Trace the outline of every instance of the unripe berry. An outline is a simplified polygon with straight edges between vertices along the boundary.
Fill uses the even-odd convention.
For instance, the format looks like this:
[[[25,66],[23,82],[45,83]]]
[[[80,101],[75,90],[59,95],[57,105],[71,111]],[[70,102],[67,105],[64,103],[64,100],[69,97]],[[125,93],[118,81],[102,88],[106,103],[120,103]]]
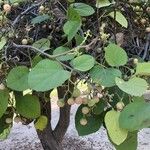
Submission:
[[[5,122],[8,124],[10,124],[14,121],[10,118],[6,118]]]
[[[78,104],[82,104],[83,102],[81,97],[78,97],[75,99],[75,103]]]
[[[83,107],[82,110],[83,115],[84,114],[88,114],[90,110],[89,109],[88,107]]]
[[[93,96],[93,99],[95,102],[96,103],[100,102],[99,101],[99,97],[95,96],[94,98]]]
[[[57,103],[58,107],[64,107],[65,105],[64,100],[62,99],[58,100]]]
[[[68,105],[74,105],[75,103],[75,102],[73,98],[69,98],[67,101]]]
[[[85,118],[81,118],[83,119],[80,119],[80,124],[83,126],[87,125],[88,122],[87,121]]]
[[[150,7],[147,7],[146,10],[149,14],[150,12]]]
[[[133,61],[134,64],[138,64],[138,59],[136,57]]]
[[[14,122],[17,123],[22,122],[21,118],[17,116],[14,118]]]
[[[146,30],[146,32],[150,33],[150,27],[147,27]]]
[[[45,7],[41,5],[39,8],[39,11],[44,11],[45,9]]]
[[[124,104],[123,102],[118,102],[116,105],[117,110],[119,110],[119,111],[123,109],[125,105]]]
[[[23,39],[22,42],[23,45],[27,45],[28,44],[28,40],[27,39]]]
[[[5,86],[2,82],[0,85],[0,90],[4,90],[5,88]]]
[[[143,18],[144,19],[142,19],[139,21],[143,24],[146,24],[147,20]]]
[[[86,105],[87,103],[88,105],[88,99],[86,98],[82,98],[82,103]]]
[[[81,94],[80,90],[77,88],[75,88],[72,95],[74,97],[79,97]]]
[[[8,4],[4,4],[3,6],[3,10],[8,13],[9,12],[11,11],[11,6]]]
[[[88,102],[88,106],[91,107],[95,105],[95,101],[93,100],[89,100]]]

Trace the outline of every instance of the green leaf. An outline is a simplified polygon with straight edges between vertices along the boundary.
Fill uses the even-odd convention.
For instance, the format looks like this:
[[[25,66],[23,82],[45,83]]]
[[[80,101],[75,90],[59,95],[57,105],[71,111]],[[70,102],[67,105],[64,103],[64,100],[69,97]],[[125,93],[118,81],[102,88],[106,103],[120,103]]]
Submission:
[[[93,81],[94,82],[99,84],[105,87],[111,87],[115,85],[116,84],[115,82],[115,78],[117,77],[121,77],[121,73],[118,69],[110,68],[106,68],[106,69],[102,67],[97,65],[98,66],[93,67],[91,71],[90,70],[90,75]]]
[[[130,131],[135,131],[140,129],[145,128],[150,126],[150,104],[145,102],[142,100],[137,100],[129,104],[125,107],[121,113],[119,120],[119,123],[120,127],[126,129]]]
[[[109,0],[96,0],[96,7],[99,8],[110,6],[112,3],[109,2]]]
[[[70,6],[74,8],[74,10],[76,10],[79,14],[81,16],[89,16],[95,13],[95,10],[93,9],[94,8],[84,3],[74,3]]]
[[[150,74],[150,63],[138,63],[136,69],[136,75],[142,75],[149,76]]]
[[[71,7],[69,7],[68,12],[68,21],[65,23],[63,28],[64,32],[68,37],[68,41],[71,41],[72,39],[77,33],[80,28],[82,23],[81,22],[81,18],[77,11],[75,10]]]
[[[72,60],[70,64],[71,64],[74,69],[85,72],[86,71],[90,70],[94,65],[95,64],[95,60],[94,57],[93,57],[89,55],[84,54],[84,55],[79,56]]]
[[[64,25],[63,29],[65,34],[68,36],[68,41],[71,41],[72,39],[76,34],[80,28],[81,27],[81,23],[78,21],[67,21]]]
[[[44,15],[40,15],[36,17],[31,20],[31,24],[35,24],[40,23],[46,21],[50,19],[50,16],[46,14]]]
[[[119,78],[116,78],[116,84],[120,89],[128,94],[132,95],[133,96],[142,96],[146,91],[148,87],[148,86],[147,82],[143,79],[135,77],[127,81],[125,81]]]
[[[48,120],[46,116],[40,116],[36,122],[35,124],[35,128],[38,130],[43,131],[46,127],[48,123]]]
[[[126,52],[120,47],[118,45],[114,44],[113,45],[112,43],[108,45],[105,49],[105,58],[107,62],[110,66],[116,66],[116,67],[125,65],[127,63],[128,59]]]
[[[36,96],[28,95],[23,96],[17,95],[16,96],[16,107],[17,113],[18,113],[24,117],[28,118],[29,119],[34,119],[39,117],[41,112],[40,104],[39,100]]]
[[[105,122],[106,126],[109,136],[113,142],[114,143],[117,145],[119,145],[124,142],[127,137],[128,133],[128,131],[119,127],[119,120],[120,112],[119,112],[112,110],[113,111],[108,111],[106,115],[105,116]]]
[[[3,36],[0,40],[0,49],[1,51],[7,42],[7,39],[4,37]]]
[[[12,89],[18,91],[23,91],[29,88],[28,82],[28,78],[29,70],[27,67],[23,66],[18,66],[20,67],[16,67],[12,69],[9,73],[7,77],[7,86]]]
[[[70,72],[64,70],[63,68],[58,62],[46,59],[41,61],[31,70],[31,72],[29,74],[28,81],[31,89],[38,91],[47,91],[51,89],[55,88],[62,85],[66,80],[70,78],[71,74]]]
[[[2,117],[6,110],[8,105],[9,93],[8,91],[4,90],[0,90],[0,119]]]
[[[32,67],[34,67],[41,61],[42,61],[43,58],[41,56],[37,55],[32,59]]]
[[[101,126],[103,121],[103,117],[99,115],[92,115],[86,116],[87,121],[88,121],[87,125],[83,126],[80,124],[80,119],[83,118],[82,110],[82,106],[83,107],[86,105],[81,105],[78,109],[76,113],[75,120],[75,124],[77,131],[79,135],[79,136],[83,136],[94,133],[95,132],[99,130]]]
[[[65,53],[67,54],[57,57],[58,60],[63,61],[67,61],[73,59],[75,55],[72,53],[66,53],[71,50],[67,47],[62,47],[62,46],[57,48],[53,51],[53,55],[57,55]]]
[[[43,51],[44,51],[50,48],[50,43],[49,39],[45,38],[43,38],[39,40],[35,42],[34,42],[32,46]]]
[[[8,128],[4,129],[2,133],[0,135],[0,139],[3,140],[7,139],[7,138],[10,133],[11,129],[10,125]]]
[[[98,115],[100,115],[104,110],[104,109],[107,105],[105,100],[101,99],[100,100],[94,107],[93,110],[93,114]]]
[[[114,19],[121,25],[126,28],[128,27],[128,22],[124,15],[119,11],[115,11],[117,12],[115,13],[116,12],[112,12],[108,15],[110,16]],[[116,14],[116,16],[114,15]]]
[[[118,145],[117,145],[112,142],[112,143],[116,149],[117,150],[127,150],[127,148],[130,150],[137,150],[138,142],[137,136],[137,132],[132,132],[134,133],[128,133],[128,137],[127,138],[122,144]]]

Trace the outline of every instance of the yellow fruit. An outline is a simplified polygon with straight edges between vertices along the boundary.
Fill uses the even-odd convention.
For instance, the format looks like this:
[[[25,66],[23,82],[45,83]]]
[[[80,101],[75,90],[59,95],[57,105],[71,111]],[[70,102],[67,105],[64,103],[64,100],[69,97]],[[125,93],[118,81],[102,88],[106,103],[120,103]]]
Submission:
[[[75,100],[75,103],[78,104],[82,104],[83,103],[83,99],[81,97],[77,97]]]
[[[100,98],[96,96],[94,98],[93,96],[93,100],[96,102],[94,103],[98,103],[100,99],[98,99]]]
[[[23,45],[27,45],[28,44],[28,40],[27,39],[23,39],[22,42]]]
[[[8,4],[4,4],[3,6],[3,10],[8,13],[9,12],[11,11],[11,6]]]
[[[92,99],[88,101],[88,106],[91,107],[95,105],[95,101]]]
[[[88,107],[83,107],[82,110],[83,115],[84,114],[88,114],[90,110],[89,109]]]
[[[119,110],[119,111],[123,109],[125,105],[124,104],[123,102],[118,102],[116,105],[117,110]]]
[[[72,105],[76,103],[75,102],[73,98],[69,98],[67,101],[68,105]]]
[[[63,99],[61,99],[57,101],[58,108],[59,107],[64,107],[65,105],[65,103]]]
[[[14,121],[10,118],[6,118],[5,122],[8,124],[10,124]]]
[[[81,94],[80,90],[77,88],[75,88],[72,95],[74,97],[79,97]]]
[[[88,122],[87,121],[85,118],[81,118],[83,119],[80,119],[80,124],[83,126],[87,125]]]

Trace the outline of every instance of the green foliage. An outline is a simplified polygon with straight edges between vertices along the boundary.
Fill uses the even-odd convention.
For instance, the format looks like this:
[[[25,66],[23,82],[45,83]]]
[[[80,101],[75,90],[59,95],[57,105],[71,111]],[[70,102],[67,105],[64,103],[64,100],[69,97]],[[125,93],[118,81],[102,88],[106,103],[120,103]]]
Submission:
[[[3,38],[0,38],[0,50],[2,50],[2,49],[5,45],[7,43],[7,39],[5,37],[1,37]]]
[[[95,132],[99,130],[102,124],[103,118],[102,116],[98,115],[92,115],[86,116],[87,121],[88,121],[87,125],[84,126],[80,124],[80,119],[84,118],[83,117],[82,111],[81,111],[84,106],[85,105],[81,105],[78,109],[76,113],[75,120],[75,125],[78,132],[79,136],[84,136]]]
[[[16,95],[16,107],[17,113],[21,114],[22,116],[30,119],[34,119],[40,116],[41,111],[39,99],[35,96],[29,95],[22,96],[18,95]]]
[[[128,59],[127,56],[126,52],[120,47],[117,45],[113,44],[109,44],[105,49],[105,58],[107,62],[110,66],[122,66],[126,64]]]
[[[11,70],[8,75],[7,80],[7,86],[12,89],[16,91],[23,91],[29,88],[28,82],[28,78],[29,70],[27,67],[23,66],[18,66],[20,67],[16,67]]]
[[[109,136],[113,142],[114,143],[117,145],[119,145],[125,141],[128,135],[128,131],[124,129],[119,127],[119,122],[120,112],[117,112],[113,110],[112,111],[108,111],[106,115],[105,116],[105,122],[106,126]]]
[[[50,19],[50,16],[46,14],[44,15],[40,15],[36,17],[31,20],[31,24],[36,24],[46,21]]]
[[[101,66],[98,66],[98,65],[94,67],[93,68],[90,72],[91,77],[93,81],[94,82],[106,87],[111,87],[115,85],[116,84],[115,82],[115,78],[117,77],[121,77],[121,73],[118,69],[112,68],[105,68]]]
[[[111,4],[109,0],[96,0],[96,7],[99,8],[110,6]]]
[[[80,71],[84,72],[89,70],[93,67],[95,63],[95,60],[92,56],[88,55],[84,55],[86,54],[79,56],[72,60],[71,63],[72,67],[77,70]]]
[[[138,75],[143,76],[141,75],[149,76],[150,74],[150,63],[138,63],[137,66],[136,71],[136,75]]]
[[[41,61],[31,70],[31,72],[29,74],[28,80],[30,88],[37,91],[47,91],[51,89],[55,88],[62,85],[66,80],[70,78],[71,73],[63,69],[63,67],[57,62],[46,59]],[[55,80],[56,79],[58,80]]]
[[[134,78],[129,79],[131,80],[125,81],[119,78],[116,78],[116,84],[120,89],[128,94],[132,95],[133,96],[141,96],[145,93],[148,86],[147,82],[143,79],[136,77],[132,77]]]
[[[6,110],[8,105],[8,102],[9,94],[7,90],[0,90],[0,119],[2,117]]]
[[[119,119],[120,127],[126,129],[130,131],[135,131],[140,129],[145,128],[150,126],[150,104],[143,101],[143,99],[139,99],[137,100],[136,100],[130,104],[126,106],[124,110],[122,111]]]

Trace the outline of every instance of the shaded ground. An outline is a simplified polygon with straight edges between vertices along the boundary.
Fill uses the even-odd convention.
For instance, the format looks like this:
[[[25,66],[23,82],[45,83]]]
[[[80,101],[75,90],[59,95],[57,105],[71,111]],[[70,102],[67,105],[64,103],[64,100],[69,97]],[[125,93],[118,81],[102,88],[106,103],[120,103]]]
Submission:
[[[75,129],[74,122],[74,113],[77,108],[77,106],[74,106],[72,109],[71,119],[71,123],[64,140],[63,142],[64,150],[113,150],[113,148],[109,141],[108,140],[105,130],[102,128],[97,133],[84,137],[79,137]],[[0,150],[43,150],[39,140],[38,141],[37,135],[34,128],[32,124],[28,125],[29,126],[24,126],[20,124],[15,124],[8,139],[0,142]],[[138,150],[150,150],[150,129],[143,129],[139,134],[139,143]],[[53,127],[54,127],[58,119],[58,110],[56,104],[54,104],[53,107]]]

